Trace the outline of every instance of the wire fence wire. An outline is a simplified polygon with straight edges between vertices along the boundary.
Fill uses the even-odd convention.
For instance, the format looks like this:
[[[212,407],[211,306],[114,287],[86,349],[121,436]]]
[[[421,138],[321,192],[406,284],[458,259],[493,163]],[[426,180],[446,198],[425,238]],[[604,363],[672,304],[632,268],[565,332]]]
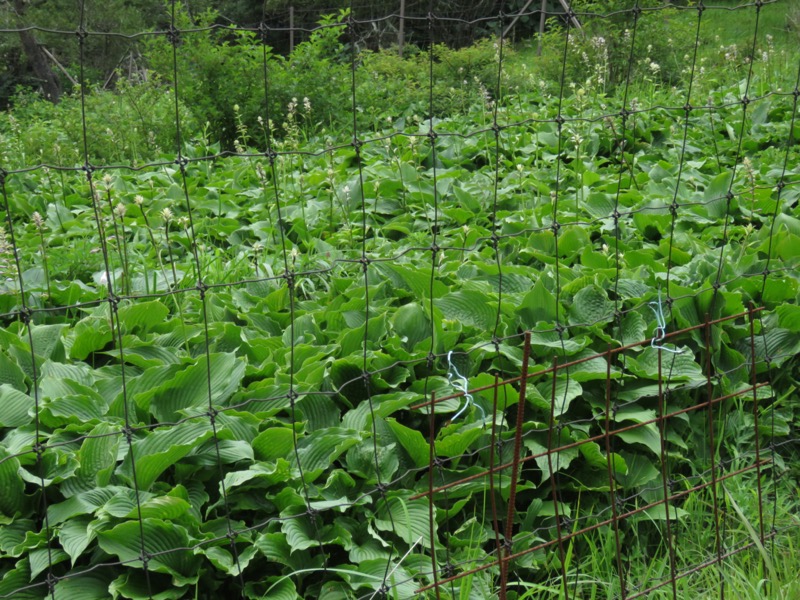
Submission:
[[[262,55],[263,119],[274,122],[268,41],[291,30],[286,22],[224,24],[180,30],[175,1],[164,31],[127,33],[91,31],[82,0],[72,32],[29,26],[30,31],[75,37],[78,49],[82,165],[38,164],[35,158],[0,173],[13,280],[6,282],[5,352],[23,367],[32,429],[1,429],[0,482],[25,493],[31,512],[2,501],[0,598],[166,597],[327,598],[586,597],[591,591],[615,598],[683,597],[689,588],[724,598],[731,561],[746,552],[768,565],[776,544],[798,524],[781,513],[785,461],[797,438],[777,431],[775,377],[795,356],[776,344],[764,305],[719,313],[737,286],[764,292],[797,272],[773,253],[784,195],[800,182],[791,161],[799,88],[752,91],[754,60],[750,60],[738,97],[700,99],[693,96],[703,25],[716,11],[735,10],[751,23],[756,56],[762,1],[733,7],[632,5],[609,15],[569,11],[548,33],[562,37],[556,115],[513,114],[502,107],[507,25],[522,17],[539,17],[539,2],[481,19],[437,12],[436,3],[408,2],[404,18],[429,37],[416,41],[428,56],[428,115],[416,129],[365,131],[359,122],[359,45],[373,30],[395,32],[400,14],[367,15],[369,4],[354,8],[345,20],[350,66],[352,128],[344,139],[329,139],[312,151],[286,147],[268,125],[263,147],[199,154],[185,150],[179,62],[184,39],[226,29],[256,33]],[[171,46],[174,148],[162,159],[142,164],[93,164],[85,68],[87,42],[108,36],[169,38]],[[18,240],[31,216],[19,198],[29,176],[55,177],[83,197],[94,223],[93,242],[103,264],[94,282],[73,283],[76,293],[55,296],[25,274],[36,258]],[[437,26],[496,30],[496,79],[483,126],[463,132],[434,117]],[[269,243],[251,250],[247,273],[213,269],[214,239],[206,195],[195,183],[197,174],[224,167],[231,156],[243,159],[260,194],[240,202],[264,202],[276,225]],[[291,222],[298,217],[290,166],[320,157],[352,164],[351,244],[327,259],[298,250]],[[640,25],[669,8],[696,14],[684,105],[646,105],[630,96]],[[602,114],[568,112],[567,55],[588,22],[632,15],[622,92],[604,101]],[[424,201],[428,233],[395,245],[367,188],[380,178],[364,158],[402,144],[422,149],[432,184]],[[310,349],[307,314],[316,292],[336,278],[360,283],[359,299],[342,310],[359,339],[346,342],[359,352],[335,382],[328,362],[324,385],[308,384]],[[549,220],[505,227],[507,163],[518,131],[546,132],[554,136]],[[453,349],[441,346],[445,260],[481,259],[494,302],[481,342]],[[225,295],[265,295],[287,315],[280,333],[267,317],[250,321],[267,329],[270,352],[280,349],[286,368],[266,386],[253,385],[270,367],[234,374],[240,366],[219,353],[236,346],[225,326]],[[637,166],[628,145],[643,118],[670,114],[681,142],[671,201],[630,208],[624,194],[637,186]],[[611,160],[619,166],[611,204],[575,206],[566,173],[573,128],[595,124],[612,132]],[[580,229],[605,231],[609,305],[587,320],[574,319],[563,308],[576,291],[564,250],[567,236]],[[457,203],[447,190],[442,155],[462,143],[478,147],[490,170],[477,186],[489,224],[484,234],[459,236],[444,213]],[[789,137],[777,144],[782,160],[762,183],[737,191],[737,173],[745,167],[749,115],[771,99],[786,103]],[[679,219],[712,206],[721,229],[717,262],[706,285],[683,287],[675,243]],[[718,129],[725,118],[735,149],[708,157],[732,173],[722,195],[685,202],[679,192],[691,170],[690,133],[699,128]],[[623,277],[624,231],[638,218],[668,219],[664,268],[657,285],[631,295],[635,282]],[[421,311],[429,347],[424,353],[376,356],[386,297],[377,282],[391,279]],[[507,328],[503,317],[523,278],[531,289],[537,273],[522,274],[514,255],[535,237],[547,239],[554,291],[536,297],[534,309],[552,315],[531,330]],[[725,270],[732,223],[750,197],[763,192],[775,199],[763,261],[750,270]],[[171,306],[173,331],[161,333],[188,354],[162,378],[147,370],[157,356],[131,337],[131,322],[163,300]],[[56,322],[99,330],[101,350],[59,366],[44,326]],[[104,488],[70,483],[57,466],[81,448],[102,447],[114,455]],[[171,197],[182,213],[149,214],[140,201],[130,201],[128,216],[115,205],[114,175],[151,173],[149,197]],[[369,457],[362,484],[346,491],[336,466],[346,464],[343,453],[316,446],[326,431],[344,446],[360,425]],[[193,529],[163,507],[179,496],[169,481],[153,486],[171,464],[207,467],[185,498],[200,525]],[[268,457],[285,442],[283,461],[236,458],[238,446],[258,424],[283,425],[289,440],[268,439],[260,452]],[[57,431],[54,394],[103,396],[108,415],[83,414]],[[150,410],[148,391],[174,377],[204,400],[202,404],[160,399],[167,408]],[[415,371],[421,383],[392,404],[381,381]],[[240,493],[257,477],[287,491],[245,500]],[[159,266],[134,264],[123,245],[150,244]],[[394,266],[412,262],[426,280],[403,284]],[[343,419],[325,417],[328,406],[357,398]],[[104,371],[101,391],[89,391],[88,363]],[[320,30],[298,13],[297,41]],[[113,529],[127,538],[82,552]],[[167,461],[158,475],[142,480],[142,464]],[[172,451],[202,437],[206,452]],[[693,323],[672,309],[695,304]],[[392,454],[405,453],[399,469],[386,469]],[[746,507],[734,492],[747,488],[754,493]],[[160,220],[165,241],[157,240],[150,219]],[[653,336],[636,337],[655,316]],[[250,358],[274,356],[253,347]],[[330,475],[326,494],[317,478]],[[735,337],[738,360],[726,343]],[[402,426],[392,435],[389,418]]]

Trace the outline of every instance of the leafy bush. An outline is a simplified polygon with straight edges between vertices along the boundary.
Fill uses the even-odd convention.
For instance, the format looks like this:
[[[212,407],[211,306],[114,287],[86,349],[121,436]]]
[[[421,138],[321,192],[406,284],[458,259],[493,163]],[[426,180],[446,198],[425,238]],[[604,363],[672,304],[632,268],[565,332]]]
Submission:
[[[147,82],[131,83],[120,81],[116,91],[89,90],[85,97],[86,130],[89,160],[94,165],[150,161],[162,152],[174,152],[176,145],[175,106],[173,92],[155,79]],[[0,134],[3,164],[12,167],[33,162],[72,167],[84,164],[83,129],[83,114],[79,92],[74,92],[54,105],[33,94],[20,94],[15,97],[13,110],[0,113]],[[179,110],[182,131],[185,139],[191,138],[198,130],[193,114],[181,103]]]

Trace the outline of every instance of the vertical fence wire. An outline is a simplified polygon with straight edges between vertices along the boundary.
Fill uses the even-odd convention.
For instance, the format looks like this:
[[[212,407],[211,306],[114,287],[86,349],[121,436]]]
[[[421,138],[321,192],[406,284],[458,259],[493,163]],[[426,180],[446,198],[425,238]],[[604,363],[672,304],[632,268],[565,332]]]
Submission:
[[[180,174],[181,186],[187,214],[191,249],[197,277],[196,288],[200,299],[203,334],[204,357],[206,376],[207,415],[211,429],[213,445],[225,521],[226,535],[239,581],[241,597],[245,598],[245,585],[238,550],[236,544],[237,535],[232,525],[231,512],[220,448],[217,418],[220,412],[214,407],[212,383],[212,364],[210,347],[211,343],[208,320],[208,286],[204,280],[201,262],[199,257],[198,238],[189,191],[186,169],[187,163],[183,156],[183,140],[180,113],[180,84],[178,70],[177,50],[180,34],[176,26],[176,2],[172,0],[171,5],[170,41],[172,48],[172,56],[176,141],[176,161]]]
[[[111,268],[106,236],[103,231],[102,214],[99,193],[96,189],[93,177],[94,169],[90,162],[89,141],[86,112],[85,43],[88,37],[86,26],[86,9],[85,0],[81,0],[78,28],[76,32],[79,46],[79,80],[83,169],[87,180],[89,200],[93,209],[94,219],[99,234],[106,284],[107,300],[109,308],[109,322],[120,356],[119,366],[122,385],[122,397],[124,420],[124,431],[131,463],[131,477],[134,487],[134,495],[139,538],[139,559],[144,570],[147,596],[151,600],[153,596],[149,564],[152,557],[148,549],[148,542],[145,531],[133,439],[132,418],[136,418],[135,412],[131,415],[131,407],[127,392],[122,329],[118,313],[120,298],[115,294],[113,272]],[[110,218],[114,218],[111,210]]]

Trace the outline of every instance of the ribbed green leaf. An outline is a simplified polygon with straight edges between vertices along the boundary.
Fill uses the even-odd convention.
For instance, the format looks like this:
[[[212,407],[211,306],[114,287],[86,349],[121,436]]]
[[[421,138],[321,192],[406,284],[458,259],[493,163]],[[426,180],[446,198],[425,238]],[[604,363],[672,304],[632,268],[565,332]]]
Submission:
[[[0,384],[5,384],[10,386],[15,389],[23,392],[27,391],[25,383],[25,374],[17,363],[3,351],[0,351]]]
[[[132,446],[133,460],[130,451],[117,471],[121,474],[125,475],[133,484],[134,474],[133,470],[135,462],[136,482],[141,490],[147,490],[165,470],[213,435],[209,421],[205,419],[197,422],[185,422],[179,425],[156,430],[141,439],[134,442]]]
[[[179,372],[155,392],[150,403],[150,411],[158,420],[167,422],[177,420],[181,417],[178,411],[194,407],[209,405],[208,376],[208,365],[205,357],[200,357],[196,363]],[[245,371],[245,363],[233,353],[210,354],[211,402],[216,405],[224,403],[238,388]]]
[[[415,598],[415,591],[418,586],[408,570],[401,565],[393,563],[389,565],[387,570],[387,559],[375,559],[362,562],[358,566],[358,575],[350,577],[351,585],[356,589],[367,587],[377,591],[384,583],[385,577],[385,585],[399,598]],[[387,573],[392,573],[387,578]]]
[[[619,437],[628,444],[640,444],[646,447],[655,454],[660,456],[660,439],[658,431],[655,425],[651,423],[616,434]]]
[[[556,418],[567,412],[573,400],[579,397],[582,393],[583,389],[580,383],[571,377],[559,376],[556,382],[554,394],[552,380],[544,381],[536,385],[537,389],[546,402],[549,408],[552,401],[554,405],[553,416]]]
[[[589,465],[596,469],[607,469],[608,465],[608,456],[602,452],[600,445],[595,442],[587,442],[578,447],[581,454]],[[623,458],[618,454],[612,452],[610,455],[612,462],[612,471],[616,477],[627,472],[627,467]]]
[[[314,523],[307,515],[301,513],[305,513],[305,507],[294,507],[298,510],[286,514],[282,514],[281,527],[281,531],[285,534],[287,542],[293,552],[297,550],[305,550],[312,547],[316,547],[320,546],[320,541],[316,539],[318,533]]]
[[[461,456],[484,432],[482,428],[478,427],[474,427],[469,429],[448,434],[442,439],[435,441],[435,451],[438,456],[449,457]]]
[[[166,318],[169,313],[169,309],[159,300],[144,302],[138,302],[121,306],[118,311],[119,320],[120,324],[126,331],[130,332],[138,329],[147,330],[162,322]]]
[[[41,357],[45,359],[49,359],[59,355],[63,358],[62,333],[67,328],[67,324],[54,324],[50,325],[32,325],[30,330],[33,341],[33,346],[37,357]]]
[[[120,598],[134,600],[178,600],[186,597],[187,590],[174,584],[171,578],[166,575],[161,575],[152,572],[146,573],[141,570],[129,570],[118,577],[108,585],[108,590],[114,599]]]
[[[521,321],[524,327],[531,329],[539,322],[551,323],[555,322],[557,315],[557,306],[555,297],[546,287],[543,277],[540,276],[537,280],[533,287],[525,296],[520,304],[519,313]]]
[[[69,354],[70,358],[80,360],[84,360],[92,353],[103,349],[113,338],[108,319],[102,318],[89,317],[79,322],[68,336]]]
[[[109,482],[117,461],[117,452],[120,441],[120,436],[115,434],[119,429],[107,423],[100,423],[89,433],[89,437],[84,441],[79,452],[80,467],[75,476],[90,486],[96,485],[100,487],[107,485]]]
[[[27,558],[19,561],[15,568],[5,573],[0,581],[0,596],[11,598],[15,600],[43,600],[43,591],[38,588],[29,588],[30,582],[30,571]]]
[[[25,503],[24,482],[20,475],[20,464],[18,459],[14,457],[10,457],[10,453],[2,446],[0,446],[0,491],[0,520],[2,517],[13,518],[23,510]]]
[[[497,309],[497,301],[480,292],[467,290],[460,290],[446,295],[435,301],[435,305],[443,314],[445,318],[478,328],[483,331],[490,331],[495,322]]]
[[[18,427],[24,425],[33,421],[33,417],[28,413],[35,407],[34,399],[7,383],[3,383],[0,387],[0,427]]]
[[[627,466],[627,473],[617,473],[616,478],[626,489],[638,488],[647,484],[660,476],[659,470],[646,458],[641,454],[637,454],[623,451],[621,454]]]
[[[687,348],[682,348],[682,352],[678,354],[662,352],[661,363],[661,376],[664,381],[681,382],[702,382],[706,379],[700,366],[695,361],[693,353]],[[635,358],[628,356],[625,364],[631,372],[641,378],[658,380],[658,349],[648,347]]]
[[[266,533],[258,536],[254,542],[253,546],[270,561],[287,566],[293,571],[308,568],[321,567],[323,563],[321,552],[315,551],[293,551],[286,540],[285,534],[281,533]]]
[[[558,472],[568,468],[573,461],[579,456],[579,450],[575,447],[562,450],[556,452],[555,449],[570,444],[574,441],[570,436],[568,431],[565,427],[561,432],[560,442],[556,433],[553,434],[553,439],[551,443],[551,451],[548,453],[548,447],[544,444],[544,440],[538,440],[531,438],[526,438],[523,442],[526,448],[530,450],[533,455],[539,455],[534,460],[539,468],[542,472],[542,481],[546,480],[550,477],[552,464],[552,472]]]
[[[228,546],[204,546],[199,549],[200,553],[206,556],[215,567],[230,576],[238,576],[249,564],[257,551],[256,546],[249,546],[238,552],[235,559]]]
[[[630,517],[632,522],[659,520],[666,520],[667,516],[666,508],[664,504],[658,504],[658,505],[650,507]],[[670,504],[669,511],[669,517],[673,522],[686,517],[690,514],[685,510]]]
[[[396,439],[409,455],[416,466],[421,467],[428,465],[430,457],[430,451],[428,443],[419,431],[407,427],[399,423],[393,419],[389,419],[385,422],[390,428],[394,434]]]
[[[224,481],[226,490],[231,490],[237,487],[242,486],[255,479],[264,487],[269,487],[276,484],[282,484],[288,481],[296,475],[296,469],[293,470],[288,462],[283,459],[278,459],[273,463],[259,463],[252,465],[248,470],[230,472],[226,474]]]
[[[178,363],[179,359],[175,352],[170,348],[166,348],[153,345],[145,345],[140,342],[137,344],[132,340],[126,339],[133,336],[127,336],[123,342],[124,350],[121,354],[118,349],[112,349],[101,353],[118,359],[122,355],[126,363],[134,365],[143,369],[147,369],[158,366]]]
[[[724,171],[713,178],[704,191],[704,199],[707,213],[710,218],[719,218],[724,215],[727,202],[726,195],[729,191],[733,174],[731,171]]]
[[[329,465],[350,448],[361,440],[361,435],[359,431],[340,428],[331,428],[326,430],[320,430],[302,438],[298,443],[298,454],[301,466],[305,475],[312,480],[319,476]]]
[[[101,573],[90,572],[76,577],[74,576],[59,580],[54,587],[54,600],[107,600],[109,596],[109,578],[105,575]]]
[[[170,496],[162,496],[152,498],[141,503],[139,508],[133,506],[125,518],[138,519],[141,510],[141,518],[156,518],[170,521],[176,519],[185,513],[190,509],[190,504],[185,500],[181,498]]]
[[[48,449],[42,456],[38,463],[32,467],[23,466],[18,473],[23,480],[34,485],[50,485],[54,483],[60,483],[72,477],[80,465],[73,451],[59,446],[55,448]]]
[[[757,362],[766,361],[766,357],[769,356],[772,366],[780,365],[795,354],[800,351],[800,336],[787,329],[774,327],[768,328],[764,334],[756,336],[755,341],[755,354]],[[752,351],[749,342],[743,349],[749,363],[752,359]]]
[[[33,550],[28,554],[31,573],[30,578],[32,582],[39,574],[48,570],[51,565],[55,565],[69,558],[69,557],[64,551],[57,548],[52,548],[48,549],[47,547]]]
[[[107,411],[107,405],[102,402],[98,402],[96,398],[86,395],[69,395],[42,401],[40,417],[42,423],[50,427],[57,427],[69,423],[88,423],[100,421]]]
[[[70,557],[73,566],[78,559],[94,538],[96,533],[88,527],[92,519],[91,517],[76,517],[66,521],[58,530],[58,536],[60,544]]]
[[[96,509],[102,506],[121,490],[127,489],[122,487],[112,486],[99,488],[90,490],[75,495],[60,503],[52,504],[48,507],[48,519],[51,526],[56,525],[74,517],[87,514],[93,514]]]
[[[623,345],[638,341],[646,338],[646,322],[639,312],[629,312],[622,318],[620,327],[615,332],[615,338]]]
[[[252,442],[252,447],[257,458],[261,460],[273,460],[277,458],[287,458],[292,451],[293,447],[293,434],[292,430],[286,427],[272,427],[260,433]]]
[[[253,450],[250,444],[244,441],[238,440],[219,439],[215,442],[213,438],[207,440],[188,455],[184,462],[191,465],[205,467],[217,466],[219,464],[229,464],[243,461],[252,462],[254,458]]]
[[[419,342],[429,337],[431,332],[429,320],[422,306],[416,303],[410,303],[400,307],[395,313],[392,319],[392,325],[394,329],[403,341],[406,348],[410,350],[414,348]]]
[[[608,322],[612,319],[614,308],[613,303],[609,301],[606,292],[602,289],[595,285],[591,285],[580,290],[575,296],[570,311],[569,320],[571,324],[578,325],[589,325],[600,324]]]
[[[191,545],[187,531],[183,527],[158,519],[143,519],[141,524],[137,521],[124,522],[107,531],[98,533],[98,543],[104,551],[127,563],[129,567],[141,568],[142,538],[144,539],[144,551],[150,555],[148,569],[157,572],[171,574],[179,584],[194,583],[199,576],[200,557],[193,555],[192,550],[185,549]]]
[[[393,532],[401,538],[408,544],[413,544],[418,541],[423,547],[430,547],[429,507],[426,499],[408,500],[410,493],[397,492],[386,495],[387,502],[381,502],[374,520],[375,527],[380,531]],[[434,523],[434,535],[437,527]]]
[[[263,597],[271,600],[297,600],[298,596],[295,585],[291,578],[283,577],[274,581],[268,580],[268,582],[272,584],[268,587],[268,593]]]
[[[34,522],[29,519],[17,519],[12,522],[3,525],[0,529],[0,553],[10,554],[13,548],[24,541],[26,533],[34,529]]]

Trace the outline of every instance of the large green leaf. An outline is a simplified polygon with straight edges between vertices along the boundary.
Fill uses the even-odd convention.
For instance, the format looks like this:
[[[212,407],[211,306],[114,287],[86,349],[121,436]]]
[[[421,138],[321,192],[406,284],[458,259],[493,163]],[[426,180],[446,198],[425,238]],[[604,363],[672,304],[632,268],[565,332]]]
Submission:
[[[385,495],[386,501],[378,499],[379,506],[375,516],[374,523],[376,528],[381,531],[394,533],[408,544],[418,543],[425,547],[430,547],[430,530],[428,501],[425,499],[409,500],[411,493],[401,492],[395,492]],[[434,521],[437,517],[434,510]],[[434,533],[437,529],[434,522]]]
[[[230,546],[203,546],[198,550],[218,569],[225,572],[230,576],[238,576],[248,566],[258,550],[255,546],[249,546],[237,552],[235,558],[230,550]]]
[[[120,324],[127,332],[138,330],[149,330],[163,321],[169,313],[168,307],[158,300],[132,303],[120,307],[118,311],[118,316]]]
[[[724,215],[727,202],[726,196],[730,190],[733,174],[731,171],[724,171],[713,178],[709,183],[704,192],[704,200],[708,216],[712,218],[719,218]]]
[[[58,531],[58,535],[59,543],[69,556],[73,566],[95,537],[95,531],[90,529],[91,517],[76,517],[68,520],[62,524]]]
[[[613,316],[614,306],[608,299],[606,292],[594,284],[583,288],[575,295],[570,311],[569,319],[571,324],[576,325],[591,325],[609,322]]]
[[[298,443],[297,456],[305,477],[311,482],[318,477],[341,455],[361,440],[361,433],[355,430],[340,428],[332,428],[325,430],[320,430],[302,438]],[[291,455],[292,463],[296,457]]]
[[[16,427],[27,424],[33,420],[33,416],[28,413],[34,409],[35,404],[34,399],[7,383],[0,384],[0,427]]]
[[[491,330],[495,321],[497,309],[497,303],[483,293],[467,290],[461,290],[446,295],[435,301],[435,307],[442,311],[445,318],[476,327],[483,331]]]
[[[661,377],[664,382],[705,382],[706,378],[700,365],[696,363],[692,352],[687,347],[681,347],[679,354],[662,352],[661,359]],[[658,380],[659,372],[658,362],[659,358],[657,348],[648,347],[635,358],[631,356],[626,357],[626,364],[629,370],[638,377],[645,379]]]
[[[80,467],[75,476],[88,488],[108,485],[117,462],[117,453],[120,442],[119,429],[107,423],[100,423],[89,432],[89,436],[82,444],[79,453]]]
[[[450,457],[462,456],[466,451],[484,432],[481,427],[472,427],[472,428],[447,434],[441,439],[435,440],[435,448],[437,456]]]
[[[148,490],[159,476],[167,469],[213,435],[210,423],[207,419],[197,421],[189,421],[178,425],[155,430],[139,440],[135,441],[119,468],[118,472],[126,477],[130,483],[134,484],[134,476],[140,490]]]
[[[539,277],[531,290],[526,294],[521,303],[519,309],[519,313],[520,319],[524,327],[528,329],[533,329],[538,322],[553,323],[557,320],[558,313],[556,300],[554,295],[546,288],[543,277]]]
[[[9,519],[13,519],[18,514],[23,511],[25,504],[25,485],[19,473],[20,469],[20,464],[18,459],[14,457],[0,444],[0,491],[0,523]]]
[[[286,427],[272,427],[260,433],[252,442],[252,447],[257,458],[261,460],[273,460],[277,458],[287,458],[293,450],[293,431]]]
[[[91,572],[78,576],[72,576],[60,580],[55,584],[53,592],[54,600],[107,600],[109,592],[109,579],[106,573]]]
[[[91,514],[107,502],[119,492],[128,489],[117,486],[108,486],[91,489],[77,494],[59,503],[52,504],[48,506],[48,520],[51,526],[58,524],[81,515]]]
[[[42,590],[38,588],[30,588],[30,571],[28,559],[26,558],[19,561],[15,567],[4,573],[0,582],[0,596],[4,596],[16,600],[43,600]]]
[[[4,351],[0,350],[0,384],[9,386],[16,390],[24,392],[27,391],[25,383],[25,374],[16,361],[7,355]]]
[[[129,568],[142,568],[143,564],[141,559],[143,550],[148,556],[148,569],[160,573],[166,573],[174,577],[176,583],[183,584],[196,582],[199,576],[200,557],[195,555],[188,548],[192,545],[188,533],[183,527],[163,520],[150,518],[140,521],[128,521],[117,525],[110,530],[97,533],[99,546],[106,552],[125,562]]]
[[[70,333],[68,337],[69,354],[71,358],[79,360],[85,359],[92,353],[102,349],[113,340],[113,334],[109,322],[107,318],[93,317],[88,317],[78,323]]]
[[[428,443],[419,431],[407,427],[399,423],[393,419],[388,419],[386,422],[394,434],[396,439],[409,455],[417,467],[423,467],[428,465],[430,457],[430,447]]]
[[[408,349],[412,349],[421,341],[429,337],[431,332],[430,323],[424,309],[418,303],[409,303],[399,308],[395,313],[392,319],[392,324],[394,329],[401,337],[405,345]]]
[[[167,422],[179,420],[180,416],[179,411],[200,406],[207,406],[210,402],[215,405],[221,405],[237,390],[245,371],[245,363],[233,353],[217,353],[209,355],[210,365],[210,399],[208,381],[208,362],[203,355],[193,364],[180,371],[155,390],[150,401],[150,411],[158,420]]]

